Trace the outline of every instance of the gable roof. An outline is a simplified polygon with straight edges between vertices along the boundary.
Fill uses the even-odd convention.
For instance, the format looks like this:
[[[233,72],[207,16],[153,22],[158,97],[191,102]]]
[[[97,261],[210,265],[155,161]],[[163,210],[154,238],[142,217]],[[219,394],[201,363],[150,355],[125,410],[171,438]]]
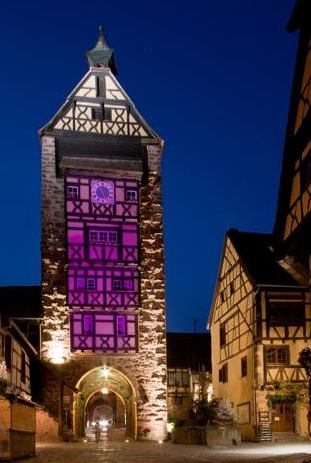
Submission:
[[[273,243],[272,234],[257,233],[249,232],[242,232],[236,229],[230,229],[227,233],[227,235],[232,242],[236,250],[239,255],[246,272],[253,283],[260,285],[291,286],[300,286],[298,282],[288,273],[283,269],[277,261],[273,249]]]
[[[102,137],[136,138],[153,143],[163,144],[163,140],[158,136],[144,119],[137,109],[134,103],[125,91],[109,68],[103,67],[91,67],[89,70],[68,96],[66,100],[49,122],[39,130],[40,137],[46,134],[54,135],[79,133],[83,137]],[[100,82],[102,96],[98,95],[98,82]],[[106,110],[110,115],[106,121],[104,114]],[[99,112],[99,118],[95,117],[95,112]]]
[[[168,368],[189,368],[193,371],[198,371],[204,368],[209,371],[211,370],[211,344],[210,333],[177,333],[167,332],[167,364]]]

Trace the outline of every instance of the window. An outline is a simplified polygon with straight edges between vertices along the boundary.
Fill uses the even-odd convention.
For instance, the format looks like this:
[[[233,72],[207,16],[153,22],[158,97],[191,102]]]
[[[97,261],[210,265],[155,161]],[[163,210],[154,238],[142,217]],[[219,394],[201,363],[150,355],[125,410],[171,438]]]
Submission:
[[[134,288],[133,281],[134,280],[128,279],[123,279],[125,280],[119,279],[113,279],[112,283],[112,287],[113,291],[133,291],[133,286]]]
[[[232,281],[229,286],[230,294],[231,295],[234,293],[235,289],[235,285],[234,281]]]
[[[220,298],[222,304],[225,300],[225,296],[224,291],[221,291],[220,294]]]
[[[6,334],[5,339],[5,360],[6,366],[8,370],[11,370],[12,362],[12,340],[10,336]]]
[[[228,381],[228,365],[227,363],[222,366],[222,367],[219,371],[219,382],[227,383]]]
[[[267,321],[270,326],[303,326],[305,322],[305,306],[303,301],[297,301],[290,300],[286,301],[268,301],[267,312]]]
[[[177,369],[173,371],[168,371],[168,386],[185,387],[189,387],[190,382],[189,377],[189,372],[185,370]]]
[[[222,323],[220,326],[220,347],[222,347],[226,345],[226,327],[225,323]]]
[[[104,105],[100,105],[102,106],[90,108],[92,109],[92,118],[93,120],[102,121],[111,121],[112,119],[112,112],[111,108],[105,108]]]
[[[241,375],[242,377],[246,377],[247,375],[247,356],[246,356],[241,359]]]
[[[79,197],[79,187],[77,186],[68,185],[67,188],[67,198],[74,199],[78,199]]]
[[[21,381],[22,383],[26,383],[26,356],[24,351],[22,351],[21,360]]]
[[[126,335],[127,334],[126,325],[126,318],[124,315],[120,315],[118,316],[117,317],[117,332],[118,336]]]
[[[228,364],[224,364],[222,368],[223,372],[222,373],[222,379],[223,383],[227,383],[228,381]]]
[[[93,278],[87,278],[87,290],[96,290],[96,280]]]
[[[128,201],[137,201],[137,191],[135,190],[131,190],[127,189],[125,192],[125,200]]]
[[[92,243],[117,243],[118,241],[118,232],[115,230],[100,230],[102,231],[96,230],[90,230],[89,235],[89,241]]]
[[[266,347],[265,353],[266,363],[271,365],[272,364],[289,364],[289,346],[275,346],[271,347]]]
[[[84,314],[83,317],[83,334],[86,335],[91,335],[93,332],[93,315],[91,314]]]
[[[302,192],[310,185],[311,181],[311,152],[309,152],[306,158],[302,161],[301,166],[300,172],[301,192]]]
[[[84,289],[85,287],[85,278],[81,277],[77,277],[76,282],[76,288],[79,289]]]
[[[189,372],[187,371],[183,371],[182,374],[182,383],[183,387],[189,387]]]
[[[168,371],[168,386],[175,386],[175,371]]]

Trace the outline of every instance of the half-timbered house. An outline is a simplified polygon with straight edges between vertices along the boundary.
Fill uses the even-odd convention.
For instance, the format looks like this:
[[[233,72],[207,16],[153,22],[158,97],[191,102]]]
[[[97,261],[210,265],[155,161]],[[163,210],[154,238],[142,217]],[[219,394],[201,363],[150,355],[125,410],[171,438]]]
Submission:
[[[244,440],[252,440],[256,437],[261,438],[271,438],[271,432],[288,432],[303,435],[307,433],[306,411],[301,397],[307,380],[304,372],[298,363],[299,352],[306,344],[309,339],[311,326],[309,293],[308,288],[299,283],[279,265],[273,253],[272,235],[242,232],[232,229],[227,232],[209,320],[212,339],[212,373],[214,396],[219,397],[229,397],[236,411],[237,419]]]
[[[211,365],[211,352],[210,333],[177,333],[167,332],[167,378],[168,400],[168,417],[169,421],[174,423],[183,420],[188,421],[191,416],[191,411],[197,401],[203,400],[207,402],[211,400],[212,394]]]
[[[289,32],[299,31],[299,37],[296,62],[293,81],[285,143],[282,170],[280,183],[277,213],[274,232],[276,249],[280,263],[298,279],[305,284],[310,284],[311,246],[310,238],[311,228],[311,105],[311,6],[309,0],[298,0],[288,23]]]
[[[68,427],[79,437],[91,432],[96,419],[108,426],[111,434],[124,434],[129,438],[161,440],[166,436],[167,405],[166,398],[166,350],[164,272],[160,166],[163,143],[138,112],[134,104],[117,80],[114,52],[107,44],[101,29],[97,43],[87,54],[89,69],[51,121],[40,131],[42,147],[42,301],[43,305],[42,354],[44,359],[56,365],[66,387],[59,388],[53,381],[47,381],[44,402],[48,410],[58,421],[61,435]]]
[[[35,454],[36,416],[35,404],[32,400],[32,395],[30,377],[30,363],[32,358],[36,358],[38,353],[32,342],[35,336],[38,340],[38,330],[34,333],[31,329],[27,330],[29,335],[24,334],[19,323],[30,327],[40,312],[40,289],[36,287],[2,287],[0,291],[0,459],[9,459],[31,455]]]

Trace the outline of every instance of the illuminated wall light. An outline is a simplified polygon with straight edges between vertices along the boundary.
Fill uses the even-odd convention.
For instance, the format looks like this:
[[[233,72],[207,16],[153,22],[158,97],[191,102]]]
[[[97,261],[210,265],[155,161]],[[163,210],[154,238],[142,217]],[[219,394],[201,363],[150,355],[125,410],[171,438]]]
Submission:
[[[168,422],[167,425],[167,432],[170,433],[173,431],[174,427],[175,426],[173,422]]]
[[[60,343],[55,343],[50,349],[49,358],[50,356],[50,361],[55,364],[63,364],[65,361],[65,353],[64,346]]]
[[[161,444],[163,443],[163,440],[158,440],[158,443]]]
[[[107,387],[103,387],[101,390],[101,392],[103,395],[107,395],[108,393],[109,392]]]
[[[106,379],[108,379],[110,373],[108,368],[105,366],[104,367],[102,370],[102,376]]]

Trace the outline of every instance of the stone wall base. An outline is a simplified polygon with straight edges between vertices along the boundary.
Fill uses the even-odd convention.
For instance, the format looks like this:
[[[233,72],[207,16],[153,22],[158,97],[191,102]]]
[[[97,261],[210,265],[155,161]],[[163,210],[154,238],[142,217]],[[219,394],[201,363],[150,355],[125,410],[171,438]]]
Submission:
[[[219,426],[212,426],[212,425],[204,427],[193,426],[177,428],[172,431],[172,442],[177,444],[200,445],[206,445],[211,448],[215,445],[222,445],[226,446],[239,445],[241,442],[241,434],[237,427],[233,425]]]
[[[36,442],[56,442],[62,440],[58,434],[58,422],[53,418],[44,410],[40,409],[41,410],[37,410],[36,419]]]

